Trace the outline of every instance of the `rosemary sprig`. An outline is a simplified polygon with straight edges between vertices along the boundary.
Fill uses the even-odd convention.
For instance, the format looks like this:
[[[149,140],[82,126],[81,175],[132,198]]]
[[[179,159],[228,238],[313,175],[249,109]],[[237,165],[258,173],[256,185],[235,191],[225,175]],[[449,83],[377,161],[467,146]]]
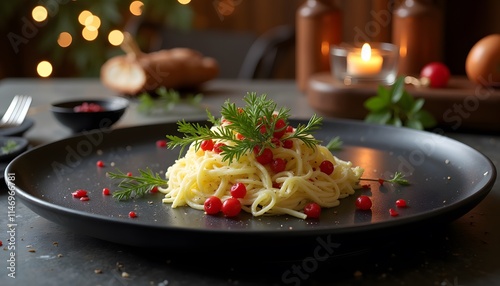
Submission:
[[[333,138],[327,143],[326,148],[331,151],[338,150],[340,150],[342,148],[343,142],[339,139],[341,138],[337,136]]]
[[[145,195],[149,192],[155,187],[167,185],[167,180],[162,178],[161,178],[159,174],[154,174],[149,168],[145,170],[139,170],[140,174],[139,176],[129,176],[121,171],[117,171],[117,173],[109,172],[107,174],[108,177],[112,179],[120,179],[122,180],[118,185],[119,190],[113,193],[113,197],[114,197],[120,200],[127,200],[133,197],[141,197]]]
[[[166,113],[172,110],[176,106],[182,104],[189,105],[195,107],[201,107],[200,103],[203,96],[202,94],[197,94],[195,95],[189,94],[183,97],[181,95],[179,92],[171,89],[168,89],[164,87],[161,87],[155,90],[156,97],[149,93],[145,92],[138,96],[139,101],[138,110],[143,113],[147,114],[160,113]]]
[[[394,184],[403,185],[403,186],[410,185],[409,181],[406,178],[405,180],[405,175],[400,172],[395,172],[391,179],[377,178],[378,179],[372,178],[360,178],[360,181],[375,181],[380,183],[380,185],[382,185],[386,182]]]
[[[282,107],[278,111],[276,104],[272,100],[268,100],[265,94],[259,96],[255,93],[248,93],[243,100],[247,103],[244,108],[237,107],[236,104],[226,101],[221,110],[222,122],[227,122],[224,127],[214,130],[207,126],[203,126],[198,123],[189,123],[184,120],[178,122],[178,130],[185,135],[182,137],[171,135],[167,135],[169,148],[182,147],[180,154],[182,154],[184,149],[194,142],[197,151],[200,146],[202,141],[207,139],[218,140],[223,140],[229,143],[221,147],[222,160],[231,163],[234,159],[238,160],[241,156],[259,146],[262,150],[266,147],[274,148],[273,138],[273,134],[282,130],[276,127],[276,123],[280,120],[287,122],[290,115],[290,109]],[[294,138],[300,139],[309,147],[313,147],[320,142],[313,137],[312,138],[311,133],[320,128],[323,118],[313,115],[307,124],[299,124],[293,133],[288,133],[280,139],[284,140]],[[220,124],[208,110],[207,111],[209,121],[216,124]],[[246,140],[237,139],[236,134],[242,135]]]

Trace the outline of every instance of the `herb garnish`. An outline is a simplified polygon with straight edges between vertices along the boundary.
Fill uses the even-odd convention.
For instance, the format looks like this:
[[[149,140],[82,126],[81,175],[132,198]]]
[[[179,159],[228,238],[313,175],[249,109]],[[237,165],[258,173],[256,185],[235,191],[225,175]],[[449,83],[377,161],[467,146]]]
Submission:
[[[180,93],[174,90],[165,88],[166,87],[161,87],[155,90],[156,96],[157,97],[153,96],[149,93],[145,92],[138,96],[139,101],[138,110],[143,113],[149,114],[158,113],[165,113],[173,109],[177,105],[181,104],[185,104],[196,107],[200,107],[200,103],[203,96],[202,94],[197,94],[195,95],[189,94],[184,97],[181,97]]]
[[[343,143],[340,139],[340,137],[336,136],[329,141],[325,147],[329,150],[331,151],[340,150],[342,147]]]
[[[150,192],[154,187],[163,186],[167,186],[167,180],[162,178],[159,174],[155,174],[149,169],[144,170],[139,170],[140,174],[139,176],[130,176],[120,171],[116,173],[110,172],[106,175],[112,179],[119,179],[123,180],[118,184],[119,191],[115,191],[112,196],[120,200],[127,200],[133,197],[141,197]]]
[[[12,140],[7,140],[4,145],[0,148],[3,155],[4,154],[8,154],[15,150],[18,145],[16,141]]]
[[[366,122],[381,124],[393,125],[399,127],[404,126],[420,130],[432,127],[436,124],[435,118],[428,112],[422,109],[425,102],[424,98],[415,99],[405,89],[404,77],[399,77],[393,85],[388,88],[382,86],[378,86],[377,95],[367,99],[363,105],[370,111],[365,118]]]
[[[369,178],[360,178],[360,181],[375,181],[380,183],[381,186],[382,184],[386,182],[400,185],[407,186],[405,185],[410,185],[409,181],[406,178],[405,180],[405,175],[400,172],[395,172],[391,179],[377,178],[379,179]]]
[[[196,150],[198,150],[202,141],[210,139],[219,140],[224,140],[231,143],[221,147],[222,160],[231,163],[234,159],[238,160],[242,155],[260,146],[261,150],[267,147],[274,148],[276,147],[273,141],[273,134],[282,130],[284,127],[276,128],[276,123],[280,120],[288,121],[290,109],[283,107],[276,111],[277,105],[272,100],[268,100],[266,95],[257,96],[256,93],[248,93],[244,99],[246,106],[242,108],[237,107],[236,105],[228,100],[222,107],[221,114],[223,118],[222,122],[215,119],[213,115],[207,110],[207,114],[209,121],[216,125],[227,123],[223,128],[214,130],[207,126],[203,126],[198,123],[189,123],[184,120],[178,122],[178,130],[184,134],[183,138],[172,135],[167,135],[169,148],[173,148],[179,146],[182,148],[180,154],[187,147],[194,142]],[[312,148],[320,142],[310,135],[312,132],[320,128],[323,118],[313,115],[307,124],[299,124],[296,128],[294,132],[286,134],[281,140],[296,138],[302,140],[308,147]],[[235,134],[241,134],[246,140],[238,139]]]

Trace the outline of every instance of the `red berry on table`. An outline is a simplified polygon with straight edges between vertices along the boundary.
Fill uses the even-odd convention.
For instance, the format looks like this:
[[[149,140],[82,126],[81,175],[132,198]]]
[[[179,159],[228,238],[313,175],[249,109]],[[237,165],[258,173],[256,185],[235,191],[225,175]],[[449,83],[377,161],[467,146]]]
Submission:
[[[326,160],[322,162],[321,162],[319,167],[321,172],[322,172],[328,175],[332,174],[334,170],[334,166],[332,162],[327,160]]]
[[[396,201],[396,206],[400,208],[405,207],[407,207],[407,204],[405,200],[403,199],[399,199],[397,200]]]
[[[427,78],[429,81],[429,87],[440,88],[447,86],[450,76],[450,72],[447,66],[440,62],[431,62],[423,67],[420,74],[420,78]]]
[[[97,161],[96,165],[99,167],[104,167],[105,165],[103,161],[102,160],[98,160],[100,161]]]
[[[129,215],[130,218],[136,218],[137,216],[137,215],[134,211],[130,211],[128,215]]]
[[[356,207],[361,210],[368,210],[372,207],[372,203],[371,198],[365,195],[362,195],[358,197],[355,202]]]
[[[132,172],[127,172],[127,174],[125,174],[129,177],[132,177],[133,176]]]
[[[310,203],[308,203],[304,208],[304,214],[308,215],[307,216],[307,218],[319,218],[321,211],[321,206],[318,204],[314,202]]]
[[[103,195],[110,195],[110,191],[109,188],[103,188],[103,192],[102,190]]]
[[[241,210],[241,204],[239,200],[235,198],[229,198],[223,202],[222,207],[222,211],[226,217],[233,217],[239,214]]]
[[[235,198],[244,198],[247,192],[246,187],[243,183],[239,182],[239,183],[234,184],[230,189],[231,196]]]
[[[215,196],[211,196],[206,199],[204,203],[204,209],[207,214],[212,215],[216,214],[220,212],[222,207],[222,202],[219,198]]]

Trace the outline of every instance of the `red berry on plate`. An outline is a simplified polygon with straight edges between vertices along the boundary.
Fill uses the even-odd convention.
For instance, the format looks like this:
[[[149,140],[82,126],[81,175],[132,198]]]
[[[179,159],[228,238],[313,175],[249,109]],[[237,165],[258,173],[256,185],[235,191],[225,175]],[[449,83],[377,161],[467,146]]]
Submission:
[[[157,193],[158,191],[158,187],[157,186],[153,186],[155,187],[151,188],[150,192],[153,193]]]
[[[102,190],[103,195],[110,195],[110,191],[109,188],[103,188],[103,192]]]
[[[157,140],[156,142],[156,146],[160,148],[163,148],[167,146],[167,141],[165,140]]]
[[[394,217],[399,215],[399,214],[395,209],[391,208],[389,210],[390,215]]]
[[[396,200],[396,206],[400,208],[407,207],[407,204],[405,200],[403,199],[400,199]]]
[[[244,198],[247,192],[246,187],[243,183],[240,182],[233,185],[230,190],[231,196],[235,198]]]
[[[278,173],[284,171],[286,167],[286,162],[284,159],[280,158],[276,158],[274,159],[273,159],[270,165],[270,167],[273,172]]]
[[[372,207],[372,203],[371,198],[365,195],[362,195],[358,197],[355,202],[356,207],[361,210],[368,210]]]
[[[214,143],[212,139],[207,139],[202,141],[200,146],[203,151],[212,151],[214,147]]]
[[[283,144],[282,142],[283,147],[287,149],[291,149],[293,146],[293,141],[291,139],[290,139],[283,140]]]
[[[130,211],[128,215],[129,215],[130,218],[136,218],[137,216],[137,215],[134,211]]]
[[[97,161],[96,165],[99,167],[104,167],[105,165],[103,161],[102,160],[98,160],[100,161]]]
[[[259,147],[257,145],[254,149],[254,154],[257,156],[255,157],[258,162],[263,165],[270,164],[273,159],[273,154],[270,148],[264,148],[261,152]]]
[[[88,201],[89,199],[89,197],[88,196],[84,196],[79,198],[81,202],[82,201]]]
[[[310,202],[312,203],[308,203],[304,208],[304,214],[308,215],[307,216],[307,218],[319,218],[321,211],[321,206],[318,204],[314,202]]]
[[[274,130],[273,137],[279,139],[285,134],[287,125],[285,121],[285,120],[280,118],[280,119],[277,120],[275,124],[275,128]]]
[[[219,142],[217,143],[215,143],[213,147],[213,152],[217,153],[218,154],[222,153],[223,152],[222,147],[225,146],[226,146],[226,144]]]
[[[321,172],[322,172],[328,175],[332,174],[334,170],[334,166],[332,162],[327,160],[326,160],[322,162],[321,163],[319,167]]]
[[[420,74],[420,78],[428,78],[430,87],[441,88],[447,86],[450,76],[450,72],[447,66],[440,62],[431,62],[423,67]]]
[[[79,189],[73,192],[72,193],[73,197],[75,198],[79,198],[87,196],[87,191],[82,189]]]
[[[215,196],[211,196],[206,199],[204,203],[204,209],[206,213],[210,215],[214,215],[220,212],[222,207],[222,202],[219,198]]]
[[[129,177],[132,177],[133,176],[132,172],[127,172],[127,174],[125,174]]]
[[[226,217],[233,217],[239,214],[241,210],[241,204],[239,200],[235,198],[229,198],[223,202],[222,207],[222,211]]]

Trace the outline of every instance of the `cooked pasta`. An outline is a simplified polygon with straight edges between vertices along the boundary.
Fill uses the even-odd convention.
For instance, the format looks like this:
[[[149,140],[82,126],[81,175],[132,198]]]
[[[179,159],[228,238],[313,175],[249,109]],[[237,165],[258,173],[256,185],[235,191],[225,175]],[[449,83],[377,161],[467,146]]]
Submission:
[[[204,151],[193,142],[189,147],[184,157],[180,158],[171,166],[167,169],[166,176],[168,183],[168,187],[159,189],[166,195],[162,202],[171,204],[173,208],[186,205],[195,209],[203,210],[205,200],[212,196],[218,197],[223,201],[231,197],[230,190],[231,186],[239,182],[245,184],[247,192],[241,200],[241,209],[255,216],[288,214],[303,219],[307,217],[302,210],[307,203],[314,202],[326,208],[338,206],[341,199],[354,193],[364,169],[357,167],[353,167],[351,162],[341,160],[334,156],[325,146],[316,145],[312,148],[297,138],[292,138],[291,148],[280,147],[272,148],[273,158],[282,158],[286,164],[284,170],[279,172],[273,172],[269,165],[263,165],[256,160],[256,155],[252,152],[248,152],[232,162],[224,161],[222,155],[212,151]],[[320,170],[320,163],[327,160],[334,164],[334,172],[328,175]],[[223,142],[229,145],[233,142]]]

